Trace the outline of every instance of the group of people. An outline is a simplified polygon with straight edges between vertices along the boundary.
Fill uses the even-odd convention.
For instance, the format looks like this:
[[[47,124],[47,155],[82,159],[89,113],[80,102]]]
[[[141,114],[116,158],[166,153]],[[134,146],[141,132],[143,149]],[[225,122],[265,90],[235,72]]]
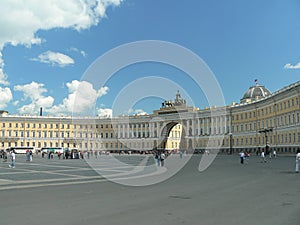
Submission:
[[[255,152],[258,154],[256,155],[260,155],[261,161],[262,162],[266,163],[267,161],[268,156],[271,160],[272,156],[274,158],[278,157],[277,156],[276,150],[273,150],[272,155],[271,153],[269,149],[270,148],[266,148],[266,150],[259,151]],[[246,151],[241,151],[239,155],[240,155],[240,163],[243,164],[244,164],[245,160],[249,158],[250,154]]]
[[[246,151],[242,151],[241,153],[240,151],[240,163],[243,164],[244,164],[245,160],[247,160],[249,158],[250,154]]]
[[[269,155],[269,158],[276,158],[277,156],[276,150],[273,150],[272,155],[271,153],[267,147],[265,151],[261,151],[260,154],[261,162],[267,162],[267,158]],[[243,164],[244,164],[245,160],[250,156],[248,152],[247,151],[243,151],[239,153],[240,157],[240,163]],[[295,172],[298,173],[299,173],[300,155],[300,148],[299,148],[296,153],[296,161]]]
[[[26,150],[26,161],[30,161],[31,162],[33,158],[33,154],[32,150]]]
[[[166,156],[165,152],[161,151],[163,152],[157,151],[159,152],[154,152],[154,156],[157,161],[157,166],[162,166],[163,168],[165,160],[167,156]]]

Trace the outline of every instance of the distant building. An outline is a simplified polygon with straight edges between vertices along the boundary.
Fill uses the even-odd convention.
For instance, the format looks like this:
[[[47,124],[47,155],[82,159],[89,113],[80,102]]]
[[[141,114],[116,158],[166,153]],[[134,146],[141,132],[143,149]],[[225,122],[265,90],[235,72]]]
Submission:
[[[9,115],[7,111],[0,111],[0,149],[17,146],[32,146],[37,148],[52,147],[77,148],[83,150],[95,150],[122,151],[131,150],[144,151],[156,149],[172,149],[202,150],[215,147],[210,145],[210,141],[219,146],[222,152],[238,152],[243,149],[253,152],[263,148],[267,145],[279,152],[295,152],[300,145],[300,81],[272,93],[263,86],[257,84],[246,91],[239,104],[234,104],[230,106],[212,107],[203,109],[187,106],[186,102],[177,91],[175,99],[163,102],[161,108],[150,115],[121,116],[112,118],[86,117],[30,116]],[[267,133],[260,132],[266,129],[271,131]]]

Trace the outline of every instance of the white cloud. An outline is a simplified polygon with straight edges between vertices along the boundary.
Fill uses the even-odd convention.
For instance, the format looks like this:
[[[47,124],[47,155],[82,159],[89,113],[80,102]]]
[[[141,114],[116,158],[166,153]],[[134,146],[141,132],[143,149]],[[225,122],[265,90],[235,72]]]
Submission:
[[[57,52],[48,51],[39,55],[37,58],[35,58],[31,59],[35,61],[39,61],[45,63],[46,63],[57,66],[64,67],[64,66],[74,64],[74,60],[70,57],[64,54]]]
[[[49,113],[53,114],[57,114],[59,113],[64,114],[68,113],[81,114],[89,114],[94,111],[93,110],[96,102],[98,98],[102,96],[107,94],[108,90],[108,87],[103,87],[98,90],[94,89],[92,84],[86,81],[82,81],[74,80],[71,82],[66,84],[67,87],[69,91],[69,94],[67,98],[65,98],[61,104],[53,106],[49,111]]]
[[[136,111],[135,109],[133,113],[136,115],[148,115],[148,113],[141,109],[136,109]]]
[[[0,68],[0,84],[7,85],[5,86],[9,85],[9,81],[8,83],[7,78],[8,76],[4,73],[3,68]]]
[[[86,57],[87,55],[85,51],[81,50],[77,49],[79,48],[71,47],[70,50],[81,54],[83,57]]]
[[[19,1],[5,0],[1,0],[0,9],[1,14],[0,19],[0,84],[4,84],[7,85],[7,77],[3,70],[4,64],[1,52],[6,44],[31,46],[33,44],[40,44],[43,40],[35,34],[40,30],[47,30],[55,28],[72,28],[78,30],[88,29],[90,27],[98,24],[105,15],[106,9],[111,6],[119,6],[123,0],[70,0],[66,1],[56,0],[49,0],[45,1],[35,0]]]
[[[14,86],[14,90],[23,92],[23,97],[22,101],[30,100],[30,103],[19,108],[18,110],[20,114],[37,114],[39,111],[40,107],[45,108],[43,109],[48,109],[53,106],[54,98],[50,96],[44,96],[44,93],[48,92],[47,91],[47,90],[48,89],[44,88],[44,84],[33,82],[32,83],[23,85],[18,85]]]
[[[0,84],[7,85],[9,85],[9,82],[7,80],[7,75],[6,75],[3,70],[4,64],[4,60],[3,62],[1,50],[0,48]]]
[[[149,114],[142,109],[134,109],[136,110],[132,109],[129,109],[128,111],[128,115],[147,115]]]
[[[6,108],[7,105],[13,98],[10,88],[6,87],[4,88],[0,87],[0,109],[2,109]]]
[[[284,66],[285,69],[300,69],[300,62],[295,65],[293,65],[289,63]]]
[[[84,81],[73,80],[73,81],[66,84],[69,91],[68,97],[64,98],[62,103],[57,105],[53,105],[55,99],[51,96],[44,96],[47,90],[44,86],[44,84],[33,82],[29,84],[22,85],[18,85],[14,86],[14,90],[23,92],[23,97],[21,102],[29,101],[29,103],[22,106],[18,109],[20,114],[32,114],[30,115],[38,114],[41,106],[44,112],[54,115],[61,114],[65,115],[76,114],[86,114],[91,113],[94,108],[96,102],[99,97],[106,95],[108,91],[108,87],[103,87],[98,90],[94,89],[92,84],[88,82]],[[12,96],[9,88],[0,88],[0,96],[2,100],[7,99],[2,103],[8,102],[12,100]],[[16,105],[21,103],[18,100],[13,103]],[[109,110],[105,110],[107,116],[109,114]],[[10,98],[8,97],[10,92]],[[1,101],[0,104],[1,107]]]
[[[106,108],[105,109],[101,108],[97,110],[97,115],[102,118],[112,118],[112,109]]]

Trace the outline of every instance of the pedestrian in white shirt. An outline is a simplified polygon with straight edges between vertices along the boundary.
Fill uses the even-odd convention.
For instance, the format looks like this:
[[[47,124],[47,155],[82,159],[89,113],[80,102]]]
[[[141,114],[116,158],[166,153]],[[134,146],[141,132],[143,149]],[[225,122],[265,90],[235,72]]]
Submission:
[[[16,156],[14,150],[13,150],[11,151],[10,152],[10,163],[9,167],[11,168],[15,168],[15,162]]]
[[[240,163],[243,164],[244,164],[245,154],[243,151],[241,152],[240,153]]]
[[[296,159],[296,165],[295,172],[298,173],[299,173],[299,168],[300,154],[300,149],[297,150]]]
[[[265,153],[263,150],[261,153],[261,162],[266,162]]]

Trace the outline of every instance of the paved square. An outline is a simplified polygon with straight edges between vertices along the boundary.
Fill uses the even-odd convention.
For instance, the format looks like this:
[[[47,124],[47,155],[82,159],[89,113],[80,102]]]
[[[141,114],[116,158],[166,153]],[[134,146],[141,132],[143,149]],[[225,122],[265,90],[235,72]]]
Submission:
[[[294,172],[295,158],[283,156],[265,163],[260,163],[259,157],[253,156],[244,165],[240,165],[238,156],[219,155],[210,167],[201,173],[197,170],[201,155],[194,155],[187,165],[173,177],[161,183],[143,187],[132,187],[120,185],[107,180],[94,171],[84,160],[51,160],[34,157],[33,162],[25,162],[25,158],[18,154],[16,168],[12,169],[8,168],[8,163],[0,162],[0,209],[1,224],[24,225],[22,224],[39,225],[57,224],[62,225],[80,225],[84,224],[95,225],[173,225],[181,224],[220,225],[300,225],[300,175]],[[139,165],[144,156],[118,156],[122,160],[132,165]],[[102,157],[101,165],[109,174],[119,173],[123,169],[110,167]],[[149,156],[147,163],[154,163],[153,159]]]

